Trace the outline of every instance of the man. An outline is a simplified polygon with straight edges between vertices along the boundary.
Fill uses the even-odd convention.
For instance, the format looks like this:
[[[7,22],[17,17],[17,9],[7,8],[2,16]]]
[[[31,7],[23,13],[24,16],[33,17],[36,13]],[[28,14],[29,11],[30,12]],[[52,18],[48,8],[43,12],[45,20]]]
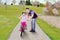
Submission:
[[[26,8],[26,12],[28,12],[28,18],[31,19],[31,28],[30,32],[35,32],[35,24],[37,16],[37,15],[34,11],[29,9],[30,8]]]

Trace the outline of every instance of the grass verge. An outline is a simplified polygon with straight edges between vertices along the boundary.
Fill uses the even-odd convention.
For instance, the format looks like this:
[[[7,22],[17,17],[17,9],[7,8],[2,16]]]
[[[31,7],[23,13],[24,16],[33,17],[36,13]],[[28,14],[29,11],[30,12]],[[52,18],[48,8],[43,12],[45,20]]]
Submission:
[[[5,16],[0,15],[0,40],[7,40],[11,32],[17,24],[19,20],[15,17]]]
[[[37,23],[40,27],[51,39],[52,40],[60,40],[60,29],[56,28],[53,26],[44,21],[40,19],[39,20],[38,18]]]

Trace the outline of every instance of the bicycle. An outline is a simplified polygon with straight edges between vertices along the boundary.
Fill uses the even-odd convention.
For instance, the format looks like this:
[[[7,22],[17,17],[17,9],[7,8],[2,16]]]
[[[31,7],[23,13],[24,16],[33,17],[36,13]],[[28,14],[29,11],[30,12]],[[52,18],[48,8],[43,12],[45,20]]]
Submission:
[[[24,33],[26,28],[27,30],[26,26],[26,22],[21,22],[21,32],[20,36],[22,37],[23,31]]]

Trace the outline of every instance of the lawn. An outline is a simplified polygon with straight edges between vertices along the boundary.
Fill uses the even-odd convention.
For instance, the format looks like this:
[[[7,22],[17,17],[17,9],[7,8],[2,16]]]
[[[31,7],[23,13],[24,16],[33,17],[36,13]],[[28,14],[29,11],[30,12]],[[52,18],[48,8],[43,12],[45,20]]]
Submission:
[[[40,27],[51,39],[52,40],[60,40],[60,29],[56,28],[53,26],[44,21],[40,19],[39,20],[38,18],[37,23]]]
[[[13,6],[4,6],[0,7],[0,16],[1,14],[4,15],[16,15],[16,16],[20,15],[23,10],[27,7],[33,10],[37,13],[43,14],[42,13],[42,7],[30,6],[15,6],[11,5]],[[39,11],[38,12],[38,10],[39,10]]]
[[[19,21],[18,17],[20,16],[22,11],[27,7],[28,7],[33,10],[37,12],[35,13],[42,13],[42,7],[38,7],[30,6],[15,6],[11,5],[13,6],[1,6],[0,9],[0,40],[7,40],[10,34],[15,27]],[[39,11],[38,12],[38,10],[39,10]]]
[[[7,40],[7,39],[9,36],[11,32],[18,22],[19,20],[15,17],[6,16],[0,15],[0,40]]]
[[[21,14],[17,12],[17,7],[14,6],[8,6],[6,7],[6,6],[2,6],[2,7],[0,7],[0,40],[7,40],[10,34],[19,21],[19,19],[18,18],[17,15]],[[21,8],[20,10],[22,10]],[[21,12],[21,11],[18,11]],[[18,10],[19,10],[19,9]],[[16,12],[17,12],[17,13]]]

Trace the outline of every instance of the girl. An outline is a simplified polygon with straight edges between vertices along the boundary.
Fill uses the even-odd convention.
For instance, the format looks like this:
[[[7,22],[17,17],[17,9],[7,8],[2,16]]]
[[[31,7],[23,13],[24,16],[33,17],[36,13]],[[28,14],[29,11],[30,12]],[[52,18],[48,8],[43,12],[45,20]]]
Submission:
[[[22,36],[22,32],[24,32],[24,30],[28,28],[26,28],[27,24],[26,26],[27,17],[26,12],[22,12],[21,19],[20,17],[21,23],[21,28],[20,26],[21,35],[19,36]]]

